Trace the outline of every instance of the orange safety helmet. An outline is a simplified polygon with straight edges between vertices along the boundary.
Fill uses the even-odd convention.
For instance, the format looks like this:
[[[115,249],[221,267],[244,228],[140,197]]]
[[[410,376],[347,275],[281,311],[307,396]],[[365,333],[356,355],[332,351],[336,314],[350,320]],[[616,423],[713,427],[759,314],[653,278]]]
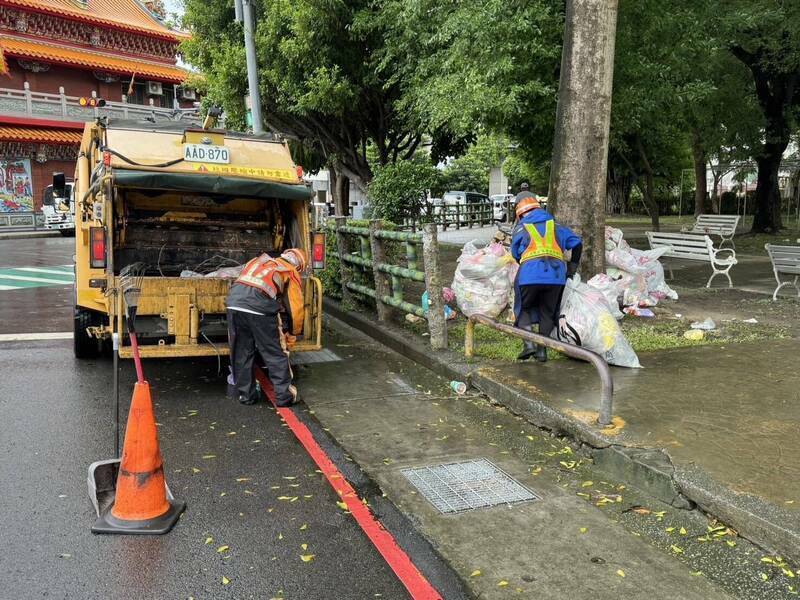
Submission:
[[[304,272],[307,262],[307,258],[305,253],[302,249],[296,248],[292,248],[283,252],[281,256],[291,263],[294,264],[299,272]]]
[[[525,214],[534,209],[541,208],[541,205],[537,197],[523,197],[516,205],[515,211],[517,218],[521,218]]]

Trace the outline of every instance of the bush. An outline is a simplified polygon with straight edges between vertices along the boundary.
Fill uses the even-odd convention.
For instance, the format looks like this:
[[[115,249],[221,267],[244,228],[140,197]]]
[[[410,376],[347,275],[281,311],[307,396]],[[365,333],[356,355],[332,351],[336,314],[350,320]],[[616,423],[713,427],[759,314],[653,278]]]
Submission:
[[[368,188],[368,194],[374,217],[400,225],[405,218],[419,219],[427,205],[426,201],[427,191],[435,184],[438,174],[434,166],[422,157],[409,160],[402,160],[377,168],[374,176]]]

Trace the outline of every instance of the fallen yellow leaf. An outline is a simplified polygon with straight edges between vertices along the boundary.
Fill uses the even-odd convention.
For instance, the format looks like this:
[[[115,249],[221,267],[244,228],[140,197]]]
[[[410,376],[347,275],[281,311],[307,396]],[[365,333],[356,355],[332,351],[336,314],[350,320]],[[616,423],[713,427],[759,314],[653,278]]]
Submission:
[[[731,540],[726,540],[726,544],[730,547],[734,547],[736,546],[736,542]]]
[[[691,574],[689,575],[695,576],[699,576],[703,574],[702,571],[693,571],[689,573]]]
[[[337,506],[343,510],[347,510],[348,509],[347,504],[341,501],[337,501]]]
[[[508,585],[508,582],[504,580],[502,580],[496,585],[499,587],[504,587]]]
[[[682,554],[684,552],[683,549],[675,545],[671,545],[671,549],[674,553],[678,554]]]
[[[683,527],[681,527],[679,531],[680,535],[687,535],[687,530]]]
[[[209,459],[216,458],[216,455],[212,454],[202,455],[203,460],[204,459]]]
[[[477,577],[481,575],[481,571],[479,570],[474,570],[470,575],[470,577]]]
[[[761,579],[764,581],[766,581],[770,578],[764,573],[760,573]]]
[[[665,532],[670,533],[674,531],[675,529],[675,527],[667,527],[666,529],[665,527]]]
[[[303,524],[299,529],[302,531],[307,529],[307,524]]]
[[[236,481],[239,482],[243,482],[250,481],[250,478],[248,477],[239,477],[241,478],[236,478]]]
[[[761,562],[768,563],[774,563],[773,559],[769,557],[762,557],[761,560]]]
[[[616,574],[624,578],[625,576],[625,572],[622,570],[620,569],[616,571]]]
[[[200,469],[193,467],[192,466],[192,471],[194,474],[202,472],[200,470]]]
[[[218,553],[223,553],[230,549],[228,545],[222,545],[224,546],[220,546],[217,550]]]
[[[301,545],[301,549],[305,551],[308,547],[308,544],[304,543],[302,544]]]
[[[528,440],[533,441],[535,440],[534,436],[530,435],[529,435],[527,436],[526,436]]]
[[[588,529],[586,527],[582,527],[579,529],[580,533],[584,534],[587,533]]]
[[[313,554],[309,554],[305,555],[300,555],[301,560],[304,562],[309,562],[314,559],[315,555]]]
[[[213,542],[213,538],[211,537],[206,537],[204,543],[207,545],[212,543]]]
[[[231,582],[230,581],[227,577],[223,576],[222,575],[221,583],[222,581],[222,585],[227,585]]]
[[[583,488],[591,487],[594,484],[593,481],[584,481],[581,485],[582,489]]]
[[[281,540],[283,539],[282,533],[279,533],[278,539]]]

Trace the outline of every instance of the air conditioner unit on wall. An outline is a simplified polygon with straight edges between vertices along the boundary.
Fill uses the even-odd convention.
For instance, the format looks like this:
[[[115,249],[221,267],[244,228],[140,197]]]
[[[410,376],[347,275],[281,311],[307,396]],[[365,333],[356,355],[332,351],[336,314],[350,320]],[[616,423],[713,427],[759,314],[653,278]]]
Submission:
[[[147,81],[147,95],[163,95],[162,86],[162,82]]]
[[[190,100],[192,101],[196,99],[196,90],[189,88],[181,88],[181,92],[180,95],[183,100]]]

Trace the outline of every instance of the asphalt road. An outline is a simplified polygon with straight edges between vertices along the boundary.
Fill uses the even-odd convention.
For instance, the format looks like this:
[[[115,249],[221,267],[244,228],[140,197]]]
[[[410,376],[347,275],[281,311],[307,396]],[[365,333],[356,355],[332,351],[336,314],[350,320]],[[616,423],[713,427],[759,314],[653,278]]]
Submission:
[[[0,342],[0,478],[4,488],[0,498],[0,598],[103,598],[279,598],[325,599],[408,598],[407,592],[352,517],[337,505],[338,497],[278,415],[264,403],[248,408],[226,398],[224,373],[219,373],[216,359],[196,361],[148,361],[144,367],[152,387],[167,481],[175,496],[189,507],[170,535],[156,537],[98,536],[89,532],[95,516],[87,494],[87,467],[92,462],[114,456],[112,370],[110,360],[78,361],[72,357],[71,340]],[[0,334],[71,331],[71,285],[0,290]],[[73,239],[0,240],[0,267],[45,267],[70,263]],[[121,378],[121,413],[125,419],[135,376],[131,364],[124,360]]]
[[[73,288],[71,284],[61,285],[47,284],[8,290],[0,288],[0,335],[5,334],[72,331]],[[75,238],[10,239],[0,240],[0,271],[18,267],[43,269],[71,264],[73,261]],[[25,285],[34,284],[37,278],[43,281],[52,280],[52,273],[30,272],[26,274],[29,280],[15,280]],[[14,281],[2,279],[8,284]]]

